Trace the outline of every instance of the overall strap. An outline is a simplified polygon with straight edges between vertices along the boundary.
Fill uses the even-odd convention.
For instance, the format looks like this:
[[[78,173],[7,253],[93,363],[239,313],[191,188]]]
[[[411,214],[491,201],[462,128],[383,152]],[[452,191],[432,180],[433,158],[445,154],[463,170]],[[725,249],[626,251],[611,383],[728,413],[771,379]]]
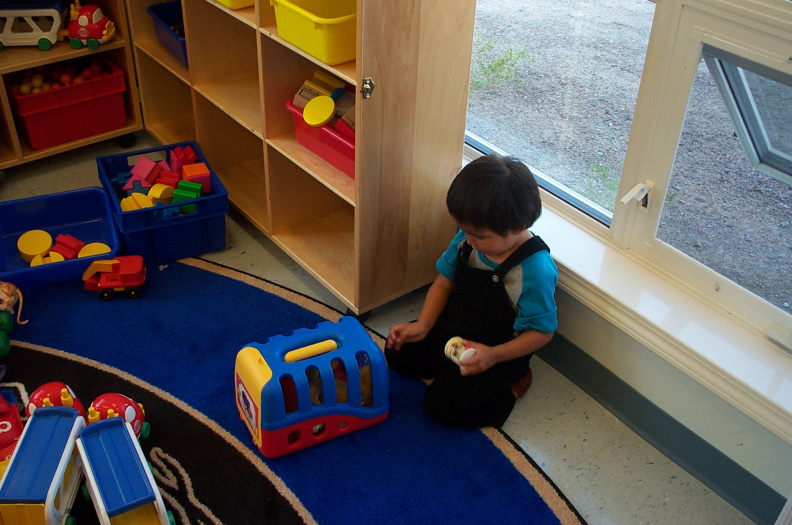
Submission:
[[[540,251],[545,250],[550,251],[549,248],[543,240],[538,236],[533,236],[532,238],[525,242],[516,250],[494,270],[496,274],[503,278],[510,269],[518,264],[523,260]]]
[[[544,250],[551,251],[546,244],[539,236],[534,236],[525,242],[506,259],[493,270],[501,279],[513,267],[518,264],[523,260],[540,251]],[[460,246],[458,250],[458,256],[462,262],[467,263],[472,252],[472,246],[465,240]]]

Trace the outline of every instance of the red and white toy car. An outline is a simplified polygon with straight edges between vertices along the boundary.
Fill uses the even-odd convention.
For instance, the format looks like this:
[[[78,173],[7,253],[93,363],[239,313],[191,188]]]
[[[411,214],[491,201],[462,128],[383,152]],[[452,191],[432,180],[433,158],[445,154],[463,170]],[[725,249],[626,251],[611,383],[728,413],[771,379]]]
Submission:
[[[81,6],[79,0],[72,4],[70,11],[70,22],[68,28],[68,36],[72,47],[78,49],[84,45],[91,49],[95,49],[112,38],[115,33],[115,28],[114,23],[105,16],[99,6],[92,4]]]
[[[144,438],[148,437],[150,430],[150,426],[145,420],[145,413],[142,405],[121,394],[115,393],[107,393],[101,395],[94,400],[88,410],[87,422],[89,425],[103,419],[110,417],[122,417],[125,422],[130,423],[135,434],[139,438]]]

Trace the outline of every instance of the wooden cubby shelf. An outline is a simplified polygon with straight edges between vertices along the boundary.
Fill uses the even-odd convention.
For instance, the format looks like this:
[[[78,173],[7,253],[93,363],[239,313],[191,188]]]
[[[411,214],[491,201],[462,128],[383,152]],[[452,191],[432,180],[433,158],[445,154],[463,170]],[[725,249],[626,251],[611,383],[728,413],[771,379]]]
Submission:
[[[145,128],[162,143],[196,140],[228,191],[231,204],[353,311],[360,314],[430,282],[435,275],[434,262],[453,234],[455,227],[445,211],[445,191],[461,165],[475,0],[431,0],[432,10],[401,2],[357,1],[356,60],[329,66],[280,38],[274,8],[268,0],[256,0],[255,5],[234,11],[213,0],[181,0],[189,69],[179,64],[157,40],[147,7],[162,0],[126,0],[138,73]],[[293,115],[285,105],[318,69],[346,82],[355,93],[355,170],[352,178],[297,139]],[[358,89],[370,77],[376,85],[371,97],[364,97]]]
[[[116,24],[116,33],[113,39],[92,50],[85,46],[78,49],[72,48],[67,38],[55,43],[49,50],[41,50],[36,45],[28,46],[6,46],[0,52],[0,111],[4,124],[0,129],[0,169],[8,168],[105,140],[124,136],[143,129],[143,125],[135,80],[135,76],[130,39],[127,30],[127,12],[123,0],[97,0],[93,2],[100,7],[105,15]],[[127,123],[122,127],[42,149],[32,149],[23,136],[23,131],[11,108],[8,92],[12,82],[24,71],[32,68],[48,66],[76,58],[94,56],[105,56],[123,71],[126,88],[123,95],[123,100]]]

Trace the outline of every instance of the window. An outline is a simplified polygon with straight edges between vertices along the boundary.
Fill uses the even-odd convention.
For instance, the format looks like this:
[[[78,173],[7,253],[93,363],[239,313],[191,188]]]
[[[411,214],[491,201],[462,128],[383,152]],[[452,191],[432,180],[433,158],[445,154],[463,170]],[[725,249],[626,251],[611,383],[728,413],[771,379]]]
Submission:
[[[627,0],[560,3],[540,0],[519,5],[517,12],[504,12],[516,4],[502,0],[478,0],[467,126],[469,145],[485,152],[493,150],[518,156],[535,170],[544,188],[594,218],[616,247],[628,252],[719,309],[741,319],[785,347],[792,348],[792,176],[792,122],[789,105],[792,73],[792,2],[732,0],[670,0],[656,4],[643,0]]]
[[[531,166],[544,188],[583,209],[607,226],[610,222],[631,125],[655,5],[647,0],[596,1],[592,2],[540,0],[520,3],[517,13],[509,13],[516,3],[506,0],[478,0],[477,6],[467,126],[468,142],[479,150],[504,152],[517,156]]]

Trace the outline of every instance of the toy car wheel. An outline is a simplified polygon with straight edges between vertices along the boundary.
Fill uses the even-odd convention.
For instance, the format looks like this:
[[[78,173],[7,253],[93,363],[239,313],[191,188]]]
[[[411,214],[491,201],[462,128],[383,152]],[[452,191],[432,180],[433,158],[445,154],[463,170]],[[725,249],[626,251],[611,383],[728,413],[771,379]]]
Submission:
[[[76,49],[80,49],[83,45],[81,40],[79,38],[73,37],[70,40],[70,44],[72,48]]]
[[[50,50],[52,46],[52,42],[50,42],[50,40],[46,38],[43,38],[38,41],[38,47],[42,50],[46,51]]]
[[[172,512],[171,511],[167,511],[167,514],[169,522],[170,525],[176,525],[176,522]]]
[[[125,290],[126,296],[132,299],[135,299],[139,297],[141,292],[139,287],[130,287]]]
[[[86,484],[81,485],[81,490],[83,497],[84,501],[89,502],[92,500],[90,492]]]
[[[103,300],[108,301],[112,299],[114,294],[115,293],[111,290],[100,290],[98,293],[99,298]]]
[[[150,433],[150,423],[148,422],[143,422],[141,426],[140,434],[139,435],[141,439],[145,439],[149,437]]]
[[[75,517],[69,516],[64,523],[66,524],[64,525],[76,525],[77,523],[77,521]]]
[[[92,38],[87,40],[86,44],[89,49],[94,50],[98,48],[100,44],[101,43],[97,40]]]

